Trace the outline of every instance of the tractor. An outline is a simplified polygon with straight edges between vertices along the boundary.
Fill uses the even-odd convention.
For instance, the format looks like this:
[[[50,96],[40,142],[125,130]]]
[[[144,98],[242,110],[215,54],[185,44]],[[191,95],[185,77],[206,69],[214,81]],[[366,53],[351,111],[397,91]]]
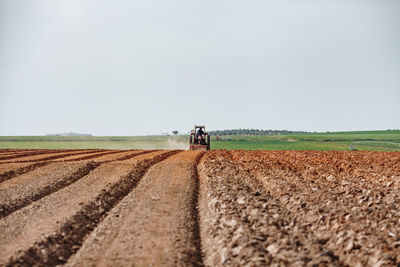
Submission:
[[[190,136],[190,150],[201,150],[206,151],[210,149],[210,138],[209,134],[205,131],[205,126],[199,125],[195,125],[193,130],[191,131]]]

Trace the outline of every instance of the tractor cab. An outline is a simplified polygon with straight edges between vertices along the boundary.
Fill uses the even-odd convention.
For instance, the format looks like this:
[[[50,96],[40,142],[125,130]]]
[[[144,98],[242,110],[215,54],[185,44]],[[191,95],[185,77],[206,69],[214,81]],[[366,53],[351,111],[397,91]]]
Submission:
[[[190,150],[202,150],[206,151],[210,149],[210,138],[209,134],[205,131],[205,126],[201,125],[195,125],[193,130],[191,131],[190,136]]]

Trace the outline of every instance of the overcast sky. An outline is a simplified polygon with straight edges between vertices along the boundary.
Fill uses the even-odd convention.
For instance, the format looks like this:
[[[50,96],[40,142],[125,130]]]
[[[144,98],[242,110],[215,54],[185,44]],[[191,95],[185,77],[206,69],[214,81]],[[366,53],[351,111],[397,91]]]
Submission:
[[[98,135],[137,135],[169,132],[176,129],[184,133],[196,124],[203,123],[210,129],[250,128],[319,131],[383,129],[400,129],[400,0],[305,0],[288,1],[252,0],[248,1],[184,0],[92,0],[0,0],[0,135],[39,135],[49,133],[77,132]]]

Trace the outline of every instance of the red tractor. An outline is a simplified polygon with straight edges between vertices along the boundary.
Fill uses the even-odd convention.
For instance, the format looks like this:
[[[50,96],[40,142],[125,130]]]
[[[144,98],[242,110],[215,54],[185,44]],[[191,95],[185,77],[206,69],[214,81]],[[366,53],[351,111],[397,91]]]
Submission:
[[[190,150],[202,150],[206,151],[210,149],[210,138],[209,134],[205,131],[205,126],[203,126],[195,125],[193,130],[191,131],[190,138]]]

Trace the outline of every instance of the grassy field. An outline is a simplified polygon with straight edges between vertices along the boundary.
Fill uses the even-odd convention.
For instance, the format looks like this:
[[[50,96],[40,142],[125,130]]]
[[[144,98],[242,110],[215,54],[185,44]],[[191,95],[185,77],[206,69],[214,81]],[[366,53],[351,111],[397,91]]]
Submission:
[[[185,136],[149,136],[127,137],[78,137],[64,137],[30,136],[0,136],[0,148],[14,148],[37,149],[127,149],[186,149],[189,147],[186,141],[189,137]]]
[[[211,144],[213,148],[238,149],[248,149],[253,150],[257,149],[268,150],[348,150],[352,149],[363,150],[386,151],[400,151],[400,130],[390,130],[386,131],[371,131],[341,132],[314,133],[302,134],[281,135],[269,136],[226,136],[222,137],[226,141],[215,141]]]
[[[283,135],[263,136],[247,136],[243,135],[231,136],[220,136],[221,140],[217,140],[213,135],[211,146],[212,149],[235,149],[258,150],[350,150],[348,149],[383,151],[400,151],[400,130],[389,130],[385,131],[334,132]],[[23,148],[27,149],[38,148],[61,149],[89,148],[110,149],[188,149],[188,136],[148,136],[126,137],[57,137],[35,136],[2,136],[0,139],[0,148]]]

